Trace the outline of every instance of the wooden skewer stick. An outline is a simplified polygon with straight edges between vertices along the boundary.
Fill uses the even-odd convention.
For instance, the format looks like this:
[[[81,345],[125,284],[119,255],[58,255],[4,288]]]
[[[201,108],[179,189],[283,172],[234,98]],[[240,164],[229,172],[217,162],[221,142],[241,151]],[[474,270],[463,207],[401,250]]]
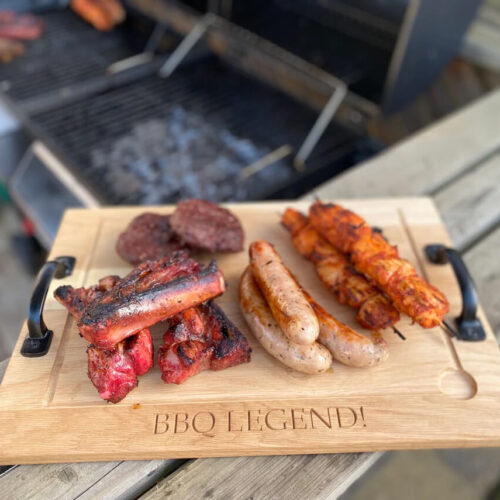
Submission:
[[[458,337],[457,333],[454,330],[449,323],[446,322],[446,320],[443,320],[443,321],[439,323],[441,328],[451,337]]]
[[[404,342],[406,339],[406,337],[402,334],[400,330],[399,331],[396,327],[392,327],[393,330],[396,335],[398,335]]]
[[[252,176],[256,174],[268,166],[273,164],[289,155],[294,151],[291,145],[283,145],[275,150],[249,165],[248,165],[241,170],[240,175],[241,179],[245,180]]]

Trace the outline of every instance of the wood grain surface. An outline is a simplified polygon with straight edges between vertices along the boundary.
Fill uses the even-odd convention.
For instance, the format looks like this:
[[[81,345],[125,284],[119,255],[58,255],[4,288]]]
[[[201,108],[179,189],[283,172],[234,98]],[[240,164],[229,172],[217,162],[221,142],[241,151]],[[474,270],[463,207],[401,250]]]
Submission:
[[[218,301],[233,321],[246,333],[254,350],[252,363],[220,372],[203,372],[180,386],[162,384],[157,367],[142,378],[139,387],[117,406],[101,401],[86,375],[85,342],[78,336],[74,322],[50,294],[45,307],[45,320],[54,330],[54,341],[48,356],[31,360],[14,353],[0,389],[0,422],[14,431],[1,437],[0,463],[11,463],[162,458],[359,451],[409,448],[493,445],[500,443],[499,420],[500,355],[490,330],[488,341],[471,345],[449,340],[439,328],[425,332],[405,318],[399,325],[409,340],[403,342],[389,331],[385,333],[392,354],[385,364],[365,371],[336,364],[332,372],[315,377],[291,371],[266,354],[250,334],[240,314],[236,298],[237,281],[248,260],[246,252],[216,256],[228,283],[228,291]],[[370,223],[382,227],[388,238],[399,246],[400,252],[446,293],[452,304],[452,314],[458,314],[460,303],[456,282],[449,267],[428,264],[423,257],[423,245],[434,242],[450,242],[434,207],[429,199],[350,200],[346,204],[367,218]],[[90,285],[106,274],[125,274],[131,268],[113,252],[117,235],[144,207],[67,211],[51,255],[76,254],[78,262],[73,275],[56,284]],[[243,222],[248,242],[261,237],[274,243],[282,257],[316,299],[340,319],[356,328],[353,311],[337,304],[317,278],[311,265],[300,258],[289,242],[289,236],[279,224],[279,213],[286,203],[260,203],[231,206]],[[305,211],[308,203],[300,202],[292,204]],[[29,438],[24,429],[35,431],[36,439]],[[481,414],[481,426],[470,425]],[[167,213],[173,208],[160,207],[157,211]],[[157,346],[161,329],[156,330]],[[130,427],[131,433],[119,432]]]
[[[325,199],[329,199],[420,195],[434,193],[452,181],[465,171],[487,158],[500,147],[500,136],[497,132],[500,126],[500,90],[496,90],[478,101],[438,121],[418,134],[413,135],[375,157],[341,174],[332,182],[327,182],[316,190],[317,195]]]
[[[354,454],[285,456],[277,457],[246,457],[198,460],[189,462],[175,473],[149,490],[141,499],[153,500],[167,498],[186,499],[197,499],[201,491],[209,498],[284,498],[311,498],[318,499],[335,498],[344,490],[346,482],[350,483],[366,471],[378,458],[380,454]],[[304,480],[296,481],[297,476],[301,476]]]
[[[456,247],[462,249],[470,247],[478,238],[496,226],[500,221],[500,154],[496,153],[479,165],[437,193],[435,200]]]

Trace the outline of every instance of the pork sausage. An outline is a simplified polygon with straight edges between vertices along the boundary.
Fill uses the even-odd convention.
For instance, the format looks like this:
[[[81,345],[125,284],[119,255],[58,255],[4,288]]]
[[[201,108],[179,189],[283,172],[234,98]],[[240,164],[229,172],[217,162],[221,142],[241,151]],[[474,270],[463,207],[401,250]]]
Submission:
[[[273,245],[263,240],[251,243],[249,251],[252,273],[271,310],[274,317],[284,333],[294,343],[304,345],[312,344],[319,336],[319,325],[318,320],[311,306],[306,299],[300,287],[280,258]]]
[[[332,363],[332,357],[328,349],[316,342],[306,345],[293,344],[283,332],[271,312],[252,275],[250,267],[248,267],[241,277],[239,287],[239,299],[240,307],[247,323],[254,335],[268,353],[290,368],[307,374],[320,374],[329,369]]]
[[[312,307],[318,318],[320,327],[320,333],[318,338],[318,342],[327,347],[337,361],[349,366],[358,367],[367,367],[375,365],[387,359],[388,355],[388,348],[386,343],[380,333],[373,333],[371,338],[362,335],[336,319],[324,309],[303,289],[304,294]]]

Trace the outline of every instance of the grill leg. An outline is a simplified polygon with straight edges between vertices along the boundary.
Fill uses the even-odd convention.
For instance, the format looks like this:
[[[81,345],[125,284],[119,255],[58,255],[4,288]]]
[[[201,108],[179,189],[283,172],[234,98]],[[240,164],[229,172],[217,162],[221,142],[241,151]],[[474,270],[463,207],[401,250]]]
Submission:
[[[303,170],[307,159],[323,134],[326,128],[332,119],[347,93],[347,86],[343,83],[338,85],[317,119],[306,138],[299,149],[294,159],[294,165],[297,170]]]
[[[167,28],[161,23],[157,23],[144,48],[142,52],[149,53],[153,53],[155,52],[159,42],[165,33]]]
[[[172,53],[166,61],[159,71],[159,75],[164,78],[169,77],[190,51],[203,36],[207,30],[215,21],[217,17],[211,13],[207,13],[202,18],[186,36]]]

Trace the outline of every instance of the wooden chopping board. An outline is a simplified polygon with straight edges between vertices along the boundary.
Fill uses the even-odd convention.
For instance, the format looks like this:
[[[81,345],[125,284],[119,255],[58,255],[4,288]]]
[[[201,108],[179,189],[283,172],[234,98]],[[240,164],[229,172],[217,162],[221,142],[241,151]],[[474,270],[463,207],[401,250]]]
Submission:
[[[247,337],[253,349],[252,362],[220,372],[205,371],[178,386],[163,384],[157,366],[140,379],[139,385],[117,406],[101,401],[87,376],[86,342],[78,335],[74,321],[52,297],[53,290],[59,285],[88,286],[107,274],[125,275],[131,268],[114,251],[117,237],[133,217],[147,210],[170,214],[174,208],[165,206],[152,208],[137,207],[67,210],[49,258],[64,255],[74,255],[78,261],[71,277],[53,281],[45,307],[45,321],[55,334],[48,354],[40,358],[26,358],[18,354],[27,329],[24,325],[0,389],[0,464],[192,457],[369,451],[393,449],[500,446],[500,351],[484,315],[480,313],[489,338],[477,343],[452,340],[439,328],[425,331],[405,317],[398,325],[408,340],[404,342],[389,329],[383,333],[390,346],[390,358],[375,368],[357,369],[335,363],[332,372],[313,377],[289,370],[267,354],[254,339],[241,316],[237,300],[237,282],[248,261],[247,252],[215,256],[228,282],[228,291],[217,301]],[[383,228],[384,233],[430,282],[442,289],[451,303],[450,318],[458,315],[462,298],[450,266],[433,265],[424,259],[423,248],[428,243],[451,243],[431,199],[423,198],[338,201],[364,216],[370,224]],[[229,205],[242,222],[246,235],[245,249],[254,239],[265,239],[275,244],[282,258],[316,300],[345,323],[360,331],[350,307],[339,305],[316,276],[313,266],[296,254],[286,230],[279,225],[280,214],[287,205],[306,211],[308,202],[275,202]],[[156,350],[161,342],[162,328],[154,328]]]

